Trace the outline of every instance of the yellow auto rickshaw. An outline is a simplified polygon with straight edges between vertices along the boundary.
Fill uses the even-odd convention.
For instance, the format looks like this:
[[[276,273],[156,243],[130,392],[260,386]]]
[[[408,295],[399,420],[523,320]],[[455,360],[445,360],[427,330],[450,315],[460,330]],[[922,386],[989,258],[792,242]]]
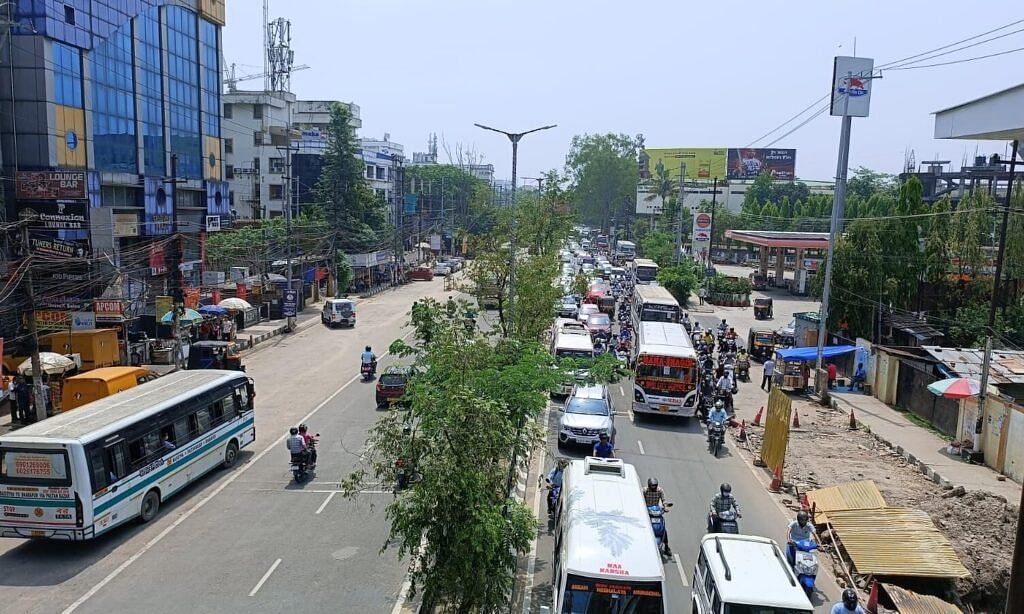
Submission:
[[[773,319],[773,299],[763,297],[761,298],[755,298],[753,305],[755,319],[760,320]]]
[[[775,348],[775,332],[769,329],[751,329],[749,332],[747,345],[749,354],[753,358],[763,362],[773,355]]]

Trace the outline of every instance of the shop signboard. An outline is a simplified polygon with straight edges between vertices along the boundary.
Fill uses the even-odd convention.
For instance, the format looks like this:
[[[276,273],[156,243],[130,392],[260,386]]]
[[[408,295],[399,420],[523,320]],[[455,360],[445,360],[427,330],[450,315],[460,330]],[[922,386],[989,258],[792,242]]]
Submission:
[[[87,330],[96,329],[96,318],[94,312],[82,311],[81,311],[71,313],[71,329],[74,331]]]
[[[70,329],[71,325],[71,312],[62,310],[35,310],[36,329],[42,331],[57,331]]]
[[[121,323],[124,319],[124,301],[117,299],[94,299],[93,306],[96,322],[105,323]]]
[[[86,254],[86,246],[83,242],[68,241],[41,234],[31,233],[29,237],[29,244],[31,251],[35,254],[64,258],[84,258]]]
[[[82,230],[88,228],[87,215],[87,201],[74,202],[57,201],[53,202],[18,202],[18,215],[20,219],[32,222],[35,227],[51,230]]]
[[[87,184],[85,171],[17,171],[16,176],[16,199],[21,200],[87,200]]]
[[[297,314],[297,291],[293,289],[286,289],[283,294],[284,298],[283,303],[283,315],[286,317],[295,317]]]

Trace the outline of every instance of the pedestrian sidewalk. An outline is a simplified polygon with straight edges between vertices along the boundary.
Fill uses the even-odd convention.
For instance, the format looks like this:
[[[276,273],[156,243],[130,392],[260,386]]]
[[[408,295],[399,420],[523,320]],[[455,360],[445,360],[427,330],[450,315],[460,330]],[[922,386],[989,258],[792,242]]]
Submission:
[[[1015,503],[1021,499],[1021,486],[984,465],[966,463],[958,457],[946,453],[947,441],[935,434],[913,423],[901,413],[872,396],[856,392],[833,390],[830,394],[834,408],[848,413],[852,408],[857,420],[870,428],[872,434],[893,448],[934,482],[946,486],[962,486],[968,490],[985,490],[1005,497],[1007,501]]]
[[[241,349],[248,350],[261,343],[273,337],[284,333],[287,329],[287,320],[286,319],[264,322],[247,327],[239,332],[236,337],[236,341]],[[319,321],[323,302],[308,304],[305,309],[297,314],[296,321],[296,331],[304,329]]]

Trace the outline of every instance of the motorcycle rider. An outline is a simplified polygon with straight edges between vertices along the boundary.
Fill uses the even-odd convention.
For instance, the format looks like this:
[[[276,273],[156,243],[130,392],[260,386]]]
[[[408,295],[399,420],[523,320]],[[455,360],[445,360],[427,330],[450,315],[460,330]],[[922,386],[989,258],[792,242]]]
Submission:
[[[558,459],[556,464],[548,474],[546,480],[548,486],[549,494],[547,498],[547,506],[549,514],[553,514],[555,510],[554,490],[562,487],[564,471],[568,465],[568,459]]]
[[[727,406],[731,406],[732,400],[732,395],[733,383],[728,372],[723,372],[716,382],[716,395],[724,399]]]
[[[303,438],[307,450],[309,454],[309,464],[315,467],[317,460],[317,452],[315,447],[316,437],[308,432],[308,428],[306,424],[300,424],[298,427],[298,432]]]
[[[660,487],[657,479],[652,477],[647,480],[647,487],[643,492],[645,502],[648,507],[655,506],[659,506],[663,511],[667,509],[667,504],[665,500],[665,494],[662,488]],[[671,558],[672,554],[669,544],[667,525],[663,523],[662,541],[664,545],[664,555]]]
[[[718,326],[718,334],[724,336],[726,332],[729,328],[727,321],[724,317],[721,322]]]
[[[721,483],[720,490],[713,498],[710,504],[709,512],[708,527],[708,532],[720,532],[720,514],[733,510],[738,515],[739,513],[738,502],[732,494],[732,486],[728,483]]]
[[[848,588],[843,591],[842,597],[842,601],[834,604],[831,610],[831,614],[865,614],[864,610],[858,603],[858,596],[855,590],[851,588]]]
[[[305,462],[308,456],[308,449],[305,438],[299,434],[298,428],[294,427],[289,430],[290,435],[286,441],[287,448],[291,454],[292,462]]]
[[[727,424],[729,418],[728,413],[725,409],[725,405],[723,401],[719,400],[715,402],[714,407],[708,416],[708,421],[709,425],[713,423],[720,423],[723,425]]]
[[[370,366],[371,373],[376,372],[376,367],[377,359],[374,353],[373,353],[370,345],[366,345],[364,351],[361,355],[361,364]]]
[[[804,540],[809,540],[817,543],[816,530],[813,524],[809,522],[809,516],[808,512],[802,510],[797,513],[796,520],[790,522],[788,526],[787,545],[787,557],[791,565],[795,565],[795,554],[796,542]]]

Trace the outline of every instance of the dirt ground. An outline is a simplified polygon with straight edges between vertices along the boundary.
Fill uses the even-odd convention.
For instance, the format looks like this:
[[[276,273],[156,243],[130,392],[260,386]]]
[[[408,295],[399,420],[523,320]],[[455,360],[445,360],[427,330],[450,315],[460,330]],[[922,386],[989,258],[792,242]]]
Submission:
[[[928,479],[893,450],[865,430],[851,431],[847,414],[795,399],[793,405],[800,415],[801,428],[792,430],[787,451],[785,482],[790,485],[790,491],[779,494],[784,503],[794,506],[792,486],[800,491],[860,480],[874,480],[889,505],[922,509],[930,515],[938,528],[948,537],[963,563],[973,576],[954,585],[955,597],[976,612],[1002,612],[1008,582],[1018,514],[1017,506],[1000,496],[983,491],[943,488]],[[762,428],[748,428],[751,454],[760,449]],[[836,565],[837,579],[843,575]]]

